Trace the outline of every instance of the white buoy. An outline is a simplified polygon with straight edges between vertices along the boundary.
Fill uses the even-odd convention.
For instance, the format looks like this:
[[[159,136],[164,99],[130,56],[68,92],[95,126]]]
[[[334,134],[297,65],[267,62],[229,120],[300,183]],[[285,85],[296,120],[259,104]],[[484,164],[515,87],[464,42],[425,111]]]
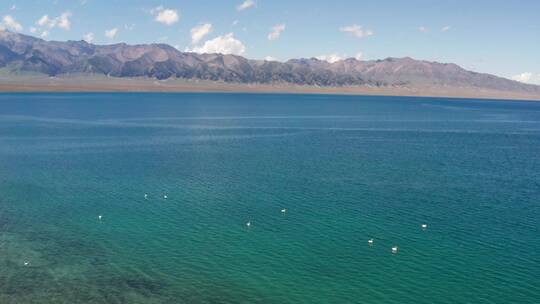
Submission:
[[[24,263],[24,266],[28,266],[29,264],[28,260],[27,262],[26,260]]]
[[[398,252],[398,248],[399,247],[396,246],[392,247],[391,251],[393,252],[391,253],[395,253],[394,254]]]
[[[281,213],[286,213],[287,211],[287,209],[281,209]]]
[[[373,239],[369,239],[368,242],[368,244],[372,245],[374,242],[374,240]]]
[[[164,195],[163,198],[166,199],[169,197],[166,195]]]
[[[146,194],[144,194],[144,198],[147,199],[148,199],[148,195]]]
[[[250,227],[251,226],[251,222],[249,220],[246,224],[247,227]]]
[[[428,224],[427,226],[427,224],[422,224],[421,227],[423,229],[427,229]]]
[[[102,215],[98,215],[98,219],[101,220],[102,219]]]

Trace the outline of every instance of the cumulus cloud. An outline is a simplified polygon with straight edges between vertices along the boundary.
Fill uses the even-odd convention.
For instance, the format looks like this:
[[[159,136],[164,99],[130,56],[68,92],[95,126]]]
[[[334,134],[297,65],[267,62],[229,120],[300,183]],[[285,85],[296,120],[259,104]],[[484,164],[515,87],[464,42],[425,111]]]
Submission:
[[[94,40],[94,34],[91,32],[88,33],[83,36],[83,40],[87,42],[88,43],[92,43]]]
[[[64,11],[61,15],[51,19],[48,15],[44,15],[35,22],[38,28],[31,27],[31,33],[39,34],[41,38],[46,38],[49,34],[49,30],[55,28],[60,28],[66,30],[71,30],[71,21],[70,19],[72,15],[70,11]]]
[[[171,25],[179,21],[180,18],[177,10],[173,9],[164,8],[163,6],[159,6],[151,10],[151,14],[155,16],[155,21],[167,25]]]
[[[285,24],[277,24],[272,27],[270,32],[267,37],[268,39],[268,40],[272,41],[278,39],[283,31],[285,30],[286,26]]]
[[[42,30],[38,28],[34,27],[30,27],[29,32],[30,30],[30,33],[38,35],[42,38],[44,38],[48,37],[49,33],[49,31],[47,30]]]
[[[451,28],[452,27],[448,25],[443,27],[442,26],[441,31],[445,32],[450,30]]]
[[[517,81],[525,83],[529,83],[531,80],[533,76],[534,75],[530,72],[525,72],[520,74],[512,76],[511,79]]]
[[[346,57],[345,55],[341,55],[337,53],[331,53],[333,54],[322,55],[315,57],[315,58],[320,60],[329,62],[330,63],[334,63],[345,59]]]
[[[57,27],[66,30],[70,30],[71,26],[71,21],[70,19],[72,15],[71,12],[67,11],[63,13],[59,16],[54,18],[50,18],[48,15],[44,15],[39,19],[36,22],[37,25],[42,27],[46,26],[52,29],[53,28]]]
[[[418,29],[420,32],[425,33],[429,32],[429,29],[428,28],[424,26],[420,26]]]
[[[36,23],[37,25],[42,26],[49,24],[50,20],[48,16],[49,15],[45,15],[43,16],[39,19],[38,20]]]
[[[240,55],[244,54],[245,50],[245,45],[239,40],[235,38],[233,33],[228,33],[228,34],[221,36],[215,38],[207,41],[201,46],[195,47],[192,49],[186,49],[189,51],[199,53],[212,53],[231,54]]]
[[[212,24],[208,23],[204,23],[197,26],[191,29],[191,34],[192,44],[196,44],[200,42],[202,39],[204,37],[212,31]]]
[[[19,23],[17,22],[15,18],[10,15],[7,15],[2,18],[2,22],[0,24],[0,29],[8,29],[12,30],[16,32],[20,32],[23,30],[23,26]]]
[[[244,2],[237,6],[237,10],[240,11],[251,8],[255,6],[255,2],[252,0],[245,0]]]
[[[280,61],[275,58],[271,56],[267,56],[263,58],[265,59],[263,60],[268,61]]]
[[[334,63],[349,58],[353,58],[357,60],[362,60],[363,56],[363,52],[359,52],[353,56],[352,57],[345,54],[333,53],[324,55],[316,56],[315,58],[320,60],[329,62],[330,63]]]
[[[73,15],[69,12],[65,12],[60,15],[62,16],[57,17],[55,20],[58,27],[63,29],[68,30],[71,28],[71,21],[68,19]]]
[[[105,36],[110,39],[114,39],[118,32],[118,28],[112,28],[114,29],[106,30],[105,32]]]
[[[374,34],[372,30],[368,29],[365,30],[360,26],[356,24],[352,24],[354,25],[345,26],[338,29],[342,32],[343,32],[351,34],[358,38],[362,38],[366,37],[371,36]]]

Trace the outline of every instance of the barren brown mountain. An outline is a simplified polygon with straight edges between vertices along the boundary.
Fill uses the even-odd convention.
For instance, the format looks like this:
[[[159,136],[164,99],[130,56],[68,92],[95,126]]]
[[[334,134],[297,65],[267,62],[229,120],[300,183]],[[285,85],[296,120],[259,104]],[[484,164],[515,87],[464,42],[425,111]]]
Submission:
[[[66,42],[48,41],[8,31],[0,31],[0,67],[9,75],[19,75],[29,73],[35,73],[48,76],[61,76],[77,74],[88,75],[103,75],[121,78],[133,77],[154,78],[160,80],[172,78],[177,79],[215,81],[237,84],[318,86],[334,88],[347,87],[391,88],[405,90],[444,91],[461,90],[486,90],[531,96],[540,96],[540,86],[526,84],[488,74],[478,73],[466,70],[455,64],[423,61],[410,58],[389,58],[382,60],[361,61],[351,58],[331,63],[313,58],[307,59],[293,59],[285,62],[253,60],[234,55],[185,53],[165,44],[128,45],[123,43],[110,45],[96,45],[81,41],[70,41]]]

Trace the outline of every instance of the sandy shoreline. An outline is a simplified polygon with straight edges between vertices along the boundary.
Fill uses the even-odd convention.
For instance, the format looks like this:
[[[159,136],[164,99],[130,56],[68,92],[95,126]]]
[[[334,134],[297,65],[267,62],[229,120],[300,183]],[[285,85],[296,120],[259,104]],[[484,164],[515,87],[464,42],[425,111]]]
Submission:
[[[39,76],[10,76],[0,77],[0,92],[202,92],[255,93],[328,94],[365,95],[375,95],[432,97],[471,98],[521,100],[533,100],[540,101],[540,96],[535,95],[465,87],[442,87],[444,86],[425,88],[353,86],[349,87],[324,87],[289,85],[242,84],[206,81],[185,80],[179,79],[159,80],[144,78],[116,78],[100,76],[47,77]]]

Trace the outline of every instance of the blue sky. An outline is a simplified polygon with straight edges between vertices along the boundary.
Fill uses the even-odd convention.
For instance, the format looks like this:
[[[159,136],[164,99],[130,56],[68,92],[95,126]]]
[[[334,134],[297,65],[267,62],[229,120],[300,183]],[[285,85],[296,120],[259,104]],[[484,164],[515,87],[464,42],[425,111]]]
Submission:
[[[284,60],[301,57],[317,57],[331,61],[346,57],[369,59],[410,56],[414,58],[456,63],[468,69],[540,84],[540,0],[510,1],[457,0],[437,1],[433,0],[387,1],[327,1],[236,0],[232,1],[206,0],[189,1],[167,0],[158,1],[126,0],[1,0],[0,5],[1,27],[50,40],[88,40],[98,44],[121,42],[133,44],[140,43],[163,42],[184,50],[203,52],[217,51],[240,54],[248,58]]]

